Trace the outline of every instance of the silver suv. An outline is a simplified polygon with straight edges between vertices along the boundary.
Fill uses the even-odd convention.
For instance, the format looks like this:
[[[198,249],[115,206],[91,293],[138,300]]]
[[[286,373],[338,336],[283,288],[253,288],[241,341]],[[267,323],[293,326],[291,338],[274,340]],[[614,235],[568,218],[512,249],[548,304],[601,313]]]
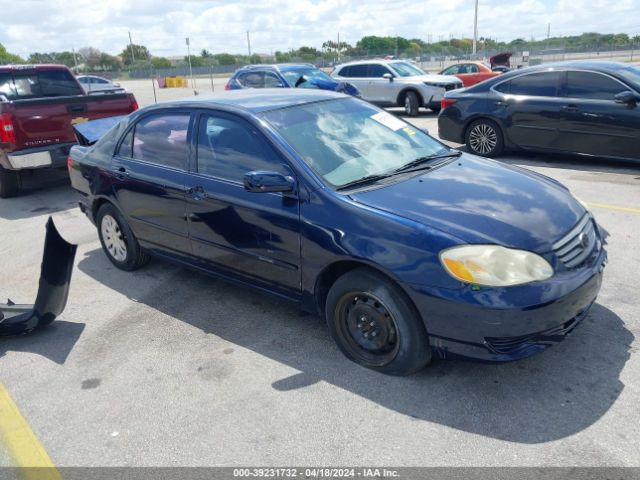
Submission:
[[[446,91],[464,87],[462,81],[453,76],[436,75],[428,74],[416,66],[408,62],[399,60],[373,60],[354,62],[338,65],[331,74],[338,80],[348,82],[356,86],[361,93],[363,99],[384,107],[401,106],[409,116],[417,115],[420,107],[424,106],[436,112],[440,111],[440,102]]]

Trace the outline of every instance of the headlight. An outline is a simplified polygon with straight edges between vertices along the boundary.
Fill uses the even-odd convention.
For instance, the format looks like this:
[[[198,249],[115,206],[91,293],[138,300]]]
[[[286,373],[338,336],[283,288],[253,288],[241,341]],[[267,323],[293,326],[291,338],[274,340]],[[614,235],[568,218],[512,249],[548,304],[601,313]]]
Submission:
[[[440,259],[446,271],[453,277],[463,282],[487,286],[500,287],[517,285],[535,281],[545,280],[551,277],[554,273],[553,269],[546,260],[538,255],[528,251],[512,249],[495,245],[464,245],[443,250],[440,254]]]

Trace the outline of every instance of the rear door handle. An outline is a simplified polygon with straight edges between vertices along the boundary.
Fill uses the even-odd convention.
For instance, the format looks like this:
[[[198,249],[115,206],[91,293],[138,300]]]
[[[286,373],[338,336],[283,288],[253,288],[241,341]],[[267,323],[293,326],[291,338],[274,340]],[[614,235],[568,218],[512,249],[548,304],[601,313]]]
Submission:
[[[124,166],[120,166],[118,167],[114,167],[113,172],[115,177],[119,179],[124,179],[129,176],[129,174],[127,170]]]
[[[578,111],[579,109],[577,105],[570,104],[562,107],[562,109],[563,111],[574,112]]]

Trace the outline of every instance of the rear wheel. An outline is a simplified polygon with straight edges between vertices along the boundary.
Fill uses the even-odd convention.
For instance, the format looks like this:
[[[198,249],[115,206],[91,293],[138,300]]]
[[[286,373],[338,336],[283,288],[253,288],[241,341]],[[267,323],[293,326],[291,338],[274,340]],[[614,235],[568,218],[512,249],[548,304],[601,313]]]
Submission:
[[[20,174],[18,171],[5,169],[4,167],[0,166],[0,198],[7,198],[15,196],[19,194],[21,188],[20,181]]]
[[[343,353],[351,360],[366,367],[391,375],[406,375],[419,371],[431,360],[431,354],[427,334],[423,322],[410,301],[399,287],[381,274],[366,268],[359,268],[345,274],[336,281],[328,293],[325,308],[325,314],[330,333]]]
[[[495,122],[487,119],[480,119],[475,121],[467,128],[466,137],[466,145],[470,152],[474,154],[486,157],[492,157],[500,155],[504,148],[503,137],[500,129]]]
[[[419,112],[420,102],[417,93],[413,91],[410,91],[406,93],[404,100],[404,105],[405,113],[409,116],[417,116]]]
[[[98,233],[103,249],[109,259],[117,268],[127,271],[131,271],[136,269],[148,262],[149,256],[143,251],[133,233],[121,214],[113,205],[107,203],[101,206],[98,211],[96,217]]]

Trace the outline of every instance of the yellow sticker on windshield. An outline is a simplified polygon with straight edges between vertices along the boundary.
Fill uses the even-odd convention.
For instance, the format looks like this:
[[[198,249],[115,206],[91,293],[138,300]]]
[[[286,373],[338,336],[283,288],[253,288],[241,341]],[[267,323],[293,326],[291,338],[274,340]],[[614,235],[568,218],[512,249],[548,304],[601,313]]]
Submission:
[[[411,136],[415,135],[417,133],[414,130],[409,127],[404,127],[402,130],[407,134]]]

